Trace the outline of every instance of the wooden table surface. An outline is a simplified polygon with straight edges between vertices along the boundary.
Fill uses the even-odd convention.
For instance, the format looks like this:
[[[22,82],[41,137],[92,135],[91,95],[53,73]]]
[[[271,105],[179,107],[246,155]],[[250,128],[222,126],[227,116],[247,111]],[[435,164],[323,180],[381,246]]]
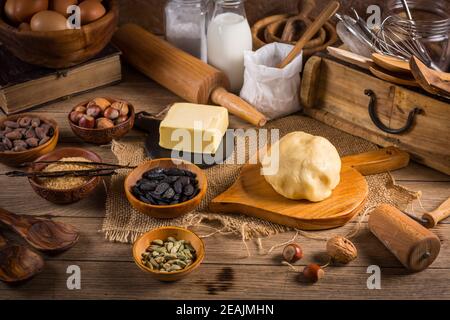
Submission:
[[[359,258],[348,266],[327,268],[325,279],[313,286],[303,283],[295,272],[282,265],[279,250],[269,256],[259,253],[256,241],[248,241],[252,256],[247,258],[245,248],[240,238],[220,235],[205,239],[206,249],[206,258],[200,269],[191,276],[178,283],[160,283],[140,271],[132,260],[131,245],[107,242],[100,231],[105,213],[105,190],[100,186],[90,198],[69,206],[57,206],[43,200],[34,193],[26,180],[0,177],[0,202],[2,207],[14,213],[51,216],[58,220],[75,225],[81,232],[80,242],[71,250],[56,256],[46,256],[45,270],[29,282],[13,287],[0,283],[0,299],[226,299],[450,299],[450,221],[443,222],[434,231],[443,241],[440,256],[428,270],[417,274],[408,274],[395,258],[367,229],[365,222],[362,230],[354,240],[359,252]],[[135,105],[138,110],[155,111],[179,99],[133,70],[126,70],[121,84],[92,92],[40,108],[34,111],[56,119],[61,127],[61,136],[59,147],[70,146],[84,147],[99,153],[105,161],[115,161],[114,157],[109,149],[84,144],[73,135],[67,123],[67,113],[77,103],[92,97],[107,96],[125,98]],[[420,165],[412,163],[409,167],[393,173],[398,183],[414,190],[421,190],[423,194],[422,204],[428,210],[434,209],[450,195],[450,177]],[[300,237],[300,241],[306,254],[302,266],[310,262],[316,262],[325,251],[325,242]],[[77,265],[81,270],[81,290],[68,290],[67,285],[67,267]],[[368,290],[367,285],[369,265],[378,265],[381,269],[381,290]],[[291,239],[294,234],[288,233],[261,240],[265,250],[274,245]],[[133,131],[126,139],[131,140],[142,139],[142,134]],[[9,170],[6,166],[0,165],[0,171]],[[241,126],[240,122],[233,120],[233,126]],[[353,227],[351,222],[345,229]]]

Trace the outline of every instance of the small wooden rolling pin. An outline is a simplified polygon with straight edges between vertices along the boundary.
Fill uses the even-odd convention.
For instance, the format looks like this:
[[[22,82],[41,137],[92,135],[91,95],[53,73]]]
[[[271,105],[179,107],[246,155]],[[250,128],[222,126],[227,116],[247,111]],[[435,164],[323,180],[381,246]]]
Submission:
[[[267,121],[265,116],[239,97],[228,92],[229,81],[225,74],[200,60],[173,46],[164,40],[134,24],[126,24],[117,31],[113,38],[113,43],[119,47],[123,53],[123,57],[132,65],[140,71],[182,98],[192,103],[207,104],[211,101],[228,109],[230,113],[256,126],[264,126]]]
[[[386,204],[382,204],[375,209],[370,215],[368,224],[371,231],[398,259],[407,269],[414,272],[418,272],[424,270],[433,263],[439,254],[441,245],[438,237],[419,223],[413,220],[391,205]]]

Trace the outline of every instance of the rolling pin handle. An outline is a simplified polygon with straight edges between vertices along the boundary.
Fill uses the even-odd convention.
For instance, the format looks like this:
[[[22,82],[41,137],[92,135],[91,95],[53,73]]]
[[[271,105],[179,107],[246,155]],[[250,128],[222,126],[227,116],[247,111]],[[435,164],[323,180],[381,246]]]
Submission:
[[[434,228],[439,223],[443,220],[450,216],[450,198],[443,203],[435,210],[431,212],[427,213],[424,214],[423,219],[426,220],[426,227],[429,228]]]
[[[217,87],[211,94],[211,101],[216,104],[227,108],[230,113],[258,127],[262,127],[268,122],[265,116],[248,103],[239,97],[229,92],[223,87]]]

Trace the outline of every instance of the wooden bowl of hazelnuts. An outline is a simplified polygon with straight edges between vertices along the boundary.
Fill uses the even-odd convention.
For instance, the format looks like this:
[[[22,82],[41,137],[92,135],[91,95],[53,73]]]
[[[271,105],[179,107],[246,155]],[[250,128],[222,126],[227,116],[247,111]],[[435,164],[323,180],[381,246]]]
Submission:
[[[67,117],[73,133],[85,142],[100,145],[108,144],[113,140],[117,140],[123,137],[133,128],[135,119],[135,111],[133,105],[123,100],[102,97],[81,103],[74,107]]]

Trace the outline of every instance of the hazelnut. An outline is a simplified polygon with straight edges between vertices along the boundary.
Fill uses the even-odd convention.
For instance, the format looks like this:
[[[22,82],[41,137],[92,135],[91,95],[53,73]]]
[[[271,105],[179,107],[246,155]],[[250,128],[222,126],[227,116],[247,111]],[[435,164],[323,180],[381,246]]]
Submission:
[[[34,128],[36,128],[40,126],[41,122],[42,121],[38,118],[33,118],[31,122],[31,126]]]
[[[9,139],[10,140],[15,141],[13,140],[18,140],[22,139],[23,136],[22,133],[18,130],[17,129],[13,131],[6,134],[5,133],[5,137]]]
[[[96,105],[100,107],[103,112],[109,107],[111,106],[111,104],[107,99],[103,98],[97,98],[88,103],[88,108],[91,105]]]
[[[95,118],[91,117],[93,116],[84,115],[83,116],[80,120],[78,124],[80,127],[89,129],[93,129],[95,126]]]
[[[112,120],[116,120],[120,115],[118,110],[111,107],[108,107],[104,112],[104,117],[109,119]]]
[[[297,244],[293,243],[286,246],[283,251],[283,256],[284,260],[290,263],[294,263],[298,261],[303,258],[303,253],[302,248]]]
[[[120,116],[127,116],[129,113],[129,107],[127,103],[122,101],[116,101],[118,102],[114,102],[111,107],[118,110],[120,114]]]
[[[75,111],[85,114],[87,109],[84,105],[80,105],[78,106],[77,106],[72,110]]]
[[[78,124],[80,120],[84,115],[84,113],[77,111],[72,111],[70,114],[70,119],[72,123],[77,124]]]
[[[17,122],[11,121],[5,121],[4,124],[5,127],[13,129],[19,128],[19,124]]]
[[[35,128],[35,133],[37,138],[42,139],[46,136],[47,136],[47,133],[44,127],[40,126],[42,127]]]
[[[20,127],[25,128],[29,127],[31,124],[32,118],[28,117],[23,117],[18,120],[18,123]]]
[[[332,260],[338,263],[347,264],[356,259],[357,257],[357,250],[353,243],[349,240],[341,236],[336,236],[332,238],[327,242],[327,253],[331,256]]]
[[[13,146],[12,141],[6,137],[2,140],[2,143],[9,149],[11,149]]]
[[[34,148],[38,146],[39,144],[39,139],[35,138],[30,138],[25,141],[27,145],[31,148]]]
[[[128,116],[120,116],[116,119],[115,124],[116,125],[118,125],[123,123],[127,121],[128,120]]]
[[[114,124],[112,120],[105,118],[98,118],[96,122],[96,127],[99,129],[108,129],[114,127]]]
[[[86,111],[86,115],[90,116],[94,118],[98,118],[101,114],[102,113],[102,109],[99,106],[95,105],[91,105],[93,106],[89,106]]]
[[[40,146],[45,144],[50,141],[51,138],[47,136],[45,137],[44,138],[40,140],[39,145]]]
[[[324,270],[318,265],[316,264],[310,264],[304,268],[303,272],[303,276],[309,281],[314,283],[319,281],[325,274]]]

